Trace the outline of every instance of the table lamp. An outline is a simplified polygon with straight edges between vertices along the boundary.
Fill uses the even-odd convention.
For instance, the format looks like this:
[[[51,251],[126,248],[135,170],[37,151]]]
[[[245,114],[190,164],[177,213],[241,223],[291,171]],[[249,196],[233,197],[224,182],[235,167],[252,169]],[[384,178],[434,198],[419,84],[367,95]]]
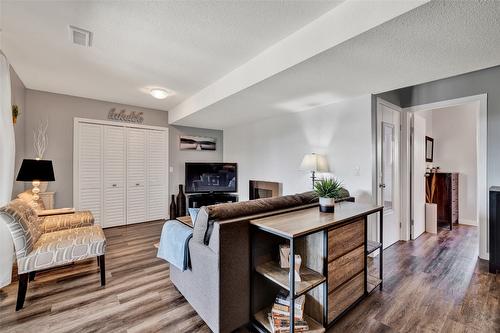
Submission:
[[[316,179],[315,172],[329,172],[328,163],[325,156],[318,154],[314,153],[310,153],[305,155],[299,168],[304,171],[310,171],[312,174],[311,179],[312,177],[312,184],[313,190]]]
[[[34,159],[24,159],[23,161],[16,179],[16,181],[31,181],[33,186],[32,192],[33,194],[33,207],[37,209],[39,197],[38,193],[40,192],[39,186],[41,181],[55,181],[54,173],[53,168],[52,161],[48,160]]]

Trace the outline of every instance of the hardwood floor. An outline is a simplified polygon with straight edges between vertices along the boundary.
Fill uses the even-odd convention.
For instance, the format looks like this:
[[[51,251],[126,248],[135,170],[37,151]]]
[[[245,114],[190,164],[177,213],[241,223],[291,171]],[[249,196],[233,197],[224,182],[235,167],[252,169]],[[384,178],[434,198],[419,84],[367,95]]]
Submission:
[[[451,231],[442,229],[438,235],[424,234],[413,242],[400,242],[387,249],[384,253],[384,287],[382,292],[376,291],[349,313],[327,332],[500,332],[500,280],[498,275],[488,273],[487,262],[478,259],[478,235],[476,227],[459,225]]]
[[[105,288],[100,287],[97,263],[93,260],[60,269],[39,273],[29,286],[24,309],[15,313],[17,282],[0,291],[0,332],[209,332],[208,328],[192,308],[170,282],[168,264],[157,258],[153,244],[158,241],[163,222],[152,222],[104,230],[108,240],[106,260],[107,272],[107,284]],[[415,241],[397,243],[385,251],[385,280],[383,292],[376,291],[328,331],[331,332],[500,332],[500,278],[487,272],[487,264],[477,260],[477,229],[473,227],[459,226],[452,231],[442,230],[438,236],[424,234]]]

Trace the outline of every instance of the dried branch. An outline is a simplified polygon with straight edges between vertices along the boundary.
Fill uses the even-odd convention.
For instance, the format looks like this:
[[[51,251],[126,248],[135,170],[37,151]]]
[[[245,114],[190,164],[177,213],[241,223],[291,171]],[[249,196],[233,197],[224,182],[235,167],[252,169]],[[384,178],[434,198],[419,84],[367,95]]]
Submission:
[[[48,125],[48,119],[45,123],[45,125],[41,120],[40,122],[37,129],[33,131],[33,141],[35,154],[37,159],[42,159],[48,145],[48,137],[47,133]]]

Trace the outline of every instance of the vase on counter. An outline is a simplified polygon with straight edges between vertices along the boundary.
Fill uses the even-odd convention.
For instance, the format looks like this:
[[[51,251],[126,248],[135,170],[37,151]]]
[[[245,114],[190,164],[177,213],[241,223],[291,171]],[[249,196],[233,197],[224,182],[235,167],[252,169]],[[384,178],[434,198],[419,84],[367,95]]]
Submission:
[[[177,200],[176,205],[177,203],[177,215],[178,217],[185,216],[186,214],[186,197],[183,191],[183,185],[179,185],[179,192],[177,196]]]
[[[177,207],[176,202],[175,195],[171,195],[170,212],[170,219],[172,220],[176,219],[177,215]]]

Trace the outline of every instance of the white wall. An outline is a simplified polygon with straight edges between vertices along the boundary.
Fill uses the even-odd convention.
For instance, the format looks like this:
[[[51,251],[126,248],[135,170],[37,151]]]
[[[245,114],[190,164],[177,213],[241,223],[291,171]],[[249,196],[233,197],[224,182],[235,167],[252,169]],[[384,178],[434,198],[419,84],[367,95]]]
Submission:
[[[291,194],[311,190],[310,173],[298,170],[304,154],[314,152],[327,155],[331,171],[336,176],[343,180],[345,187],[360,201],[370,201],[372,193],[372,139],[371,116],[371,97],[369,95],[297,113],[288,113],[283,115],[229,128],[224,130],[224,162],[238,162],[239,183],[238,185],[240,200],[248,200],[249,179],[283,182],[283,194]]]
[[[479,110],[479,102],[467,104],[428,111],[419,112],[419,115],[425,116],[427,121],[428,135],[434,138],[434,157],[433,166],[439,166],[442,172],[459,172],[459,223],[463,224],[478,225],[477,220],[477,121]]]

